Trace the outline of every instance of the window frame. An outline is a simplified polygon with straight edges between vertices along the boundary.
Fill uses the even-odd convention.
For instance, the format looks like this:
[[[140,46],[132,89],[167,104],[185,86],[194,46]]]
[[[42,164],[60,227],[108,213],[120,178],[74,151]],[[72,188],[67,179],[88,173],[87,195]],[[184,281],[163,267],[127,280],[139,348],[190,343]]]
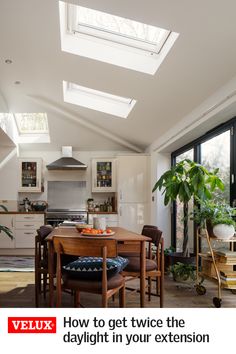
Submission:
[[[194,161],[200,163],[201,161],[201,144],[223,133],[228,130],[230,130],[230,204],[232,205],[236,200],[236,117],[233,117],[228,121],[219,125],[205,133],[205,134],[192,141],[176,150],[171,153],[171,166],[175,166],[177,156],[193,148],[194,156]],[[171,221],[171,243],[173,247],[176,247],[176,213],[177,209],[174,201],[172,206]],[[194,253],[196,253],[196,225],[194,228]]]
[[[129,47],[134,49],[143,51],[153,55],[153,54],[158,55],[161,51],[171,33],[171,31],[160,27],[152,26],[157,28],[165,32],[165,33],[160,41],[156,43],[129,36],[124,34],[120,34],[104,28],[100,28],[93,25],[75,21],[77,17],[77,13],[80,7],[87,8],[85,7],[67,3],[66,8],[67,32],[75,35],[90,36],[95,38],[98,40],[111,42],[120,45]],[[122,18],[122,17],[107,13],[105,15],[112,16]],[[98,12],[102,11],[95,10],[88,8],[90,10]],[[144,25],[150,26],[152,25],[145,24]],[[133,22],[138,22],[137,20]]]

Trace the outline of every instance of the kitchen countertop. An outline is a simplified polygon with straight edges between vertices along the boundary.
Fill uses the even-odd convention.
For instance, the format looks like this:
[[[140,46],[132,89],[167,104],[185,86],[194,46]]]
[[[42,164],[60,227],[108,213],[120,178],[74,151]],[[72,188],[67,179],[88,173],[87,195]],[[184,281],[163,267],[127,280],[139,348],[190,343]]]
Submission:
[[[31,211],[27,212],[23,211],[10,211],[4,212],[6,211],[0,211],[0,214],[45,214],[45,212],[43,211]]]

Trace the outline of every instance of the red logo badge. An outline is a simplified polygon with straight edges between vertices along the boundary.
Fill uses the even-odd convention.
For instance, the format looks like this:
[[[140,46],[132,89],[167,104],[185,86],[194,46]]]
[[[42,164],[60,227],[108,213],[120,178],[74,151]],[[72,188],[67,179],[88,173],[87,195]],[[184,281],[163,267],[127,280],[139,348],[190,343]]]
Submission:
[[[8,317],[8,333],[56,333],[56,317]]]

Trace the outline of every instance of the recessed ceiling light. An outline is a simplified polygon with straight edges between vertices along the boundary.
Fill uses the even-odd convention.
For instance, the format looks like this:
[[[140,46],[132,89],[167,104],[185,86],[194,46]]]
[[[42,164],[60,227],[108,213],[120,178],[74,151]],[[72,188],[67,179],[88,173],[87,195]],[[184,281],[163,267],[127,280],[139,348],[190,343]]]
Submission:
[[[12,60],[10,59],[6,59],[5,62],[7,64],[12,64]]]
[[[22,83],[20,81],[16,81],[15,80],[14,84],[18,85]]]

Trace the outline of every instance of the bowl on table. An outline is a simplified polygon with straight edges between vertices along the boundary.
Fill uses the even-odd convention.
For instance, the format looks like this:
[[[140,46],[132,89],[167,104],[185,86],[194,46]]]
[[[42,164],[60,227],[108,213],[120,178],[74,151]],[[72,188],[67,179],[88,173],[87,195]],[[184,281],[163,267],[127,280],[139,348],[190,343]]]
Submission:
[[[78,232],[82,232],[83,229],[91,227],[91,225],[83,223],[77,223],[75,226],[78,231]]]

